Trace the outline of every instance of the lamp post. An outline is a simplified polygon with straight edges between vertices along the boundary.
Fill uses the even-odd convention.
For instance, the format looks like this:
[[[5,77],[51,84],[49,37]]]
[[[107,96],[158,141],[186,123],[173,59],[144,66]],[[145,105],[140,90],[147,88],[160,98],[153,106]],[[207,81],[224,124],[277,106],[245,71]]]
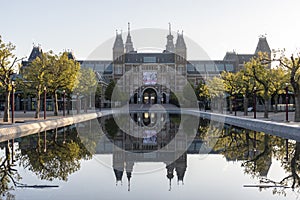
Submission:
[[[62,107],[63,110],[63,116],[65,116],[66,104],[65,99],[65,95],[66,91],[65,90],[61,91],[63,92],[63,98],[62,96],[63,100],[63,106],[62,104],[63,108]]]
[[[15,105],[14,99],[15,101],[14,96],[14,91],[15,85],[14,87],[14,82],[12,82],[12,94],[11,107],[12,115],[11,120],[13,124],[14,122],[14,103]]]
[[[47,108],[46,103],[46,86],[44,86],[44,120],[46,120],[46,106]]]
[[[234,96],[234,115],[237,116],[237,98],[235,93]]]
[[[256,87],[254,87],[254,96],[253,105],[254,119],[256,119]]]
[[[285,87],[286,93],[286,100],[285,98],[286,104],[286,122],[288,122],[288,100],[289,102],[288,93],[288,83],[286,83],[286,89]]]
[[[79,93],[77,93],[77,103],[76,101],[77,105],[77,114],[79,114],[80,110],[79,105],[80,107],[79,102]]]

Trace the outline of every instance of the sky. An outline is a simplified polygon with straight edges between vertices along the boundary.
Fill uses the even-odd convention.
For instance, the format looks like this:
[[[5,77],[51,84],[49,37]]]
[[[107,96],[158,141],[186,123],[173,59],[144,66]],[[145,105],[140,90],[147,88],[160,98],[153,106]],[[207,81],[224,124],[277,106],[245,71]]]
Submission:
[[[131,29],[136,30],[148,28],[168,29],[168,23],[172,23],[172,31],[183,30],[185,36],[190,38],[204,49],[211,59],[223,59],[226,52],[234,50],[238,53],[254,53],[260,35],[265,33],[271,49],[285,48],[288,53],[300,52],[300,28],[297,24],[300,17],[299,9],[300,5],[300,0],[254,0],[250,1],[240,0],[184,0],[159,0],[122,0],[107,1],[101,0],[63,0],[39,1],[35,0],[17,1],[10,1],[0,0],[1,19],[0,34],[4,42],[11,42],[16,45],[15,55],[19,58],[29,55],[34,44],[40,45],[44,51],[52,50],[57,53],[67,50],[72,50],[77,59],[85,59],[100,45],[109,39],[115,36],[116,29],[127,31],[127,23],[131,22]]]

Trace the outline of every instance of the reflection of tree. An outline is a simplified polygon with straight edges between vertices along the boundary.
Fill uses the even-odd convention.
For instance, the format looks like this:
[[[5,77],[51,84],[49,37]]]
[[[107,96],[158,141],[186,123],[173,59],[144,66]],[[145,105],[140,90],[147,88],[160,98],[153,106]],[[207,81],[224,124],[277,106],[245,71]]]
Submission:
[[[251,187],[255,187],[262,189],[272,188],[274,194],[286,194],[285,190],[288,188],[296,189],[300,190],[300,150],[300,142],[289,142],[285,139],[253,131],[244,130],[234,127],[227,127],[223,131],[214,147],[215,151],[219,152],[225,156],[227,160],[238,160],[242,161],[242,166],[246,174],[258,179],[260,183],[259,185],[251,185]],[[281,165],[286,172],[286,176],[279,180],[273,180],[268,177],[268,172],[272,163],[272,156],[277,160],[281,161]]]
[[[108,133],[110,137],[114,138],[117,134],[119,130],[118,126],[115,121],[114,118],[109,118],[105,120],[105,124],[104,124],[106,132]]]
[[[3,158],[0,157],[0,199],[2,199],[1,196],[6,196],[7,198],[5,199],[14,199],[14,195],[10,194],[10,192],[9,191],[13,189],[13,188],[9,186],[11,182],[15,185],[18,183],[16,182],[20,180],[20,177],[16,170],[12,168],[15,166],[13,162],[12,154],[9,141],[8,140],[5,144],[4,148],[5,150],[5,154]]]
[[[88,159],[92,156],[86,149],[80,140],[75,129],[70,129],[65,137],[63,134],[57,134],[57,132],[47,134],[43,132],[43,138],[39,132],[39,134],[27,137],[23,139],[20,143],[21,153],[19,156],[22,165],[30,170],[34,172],[42,179],[49,180],[58,179],[66,181],[69,175],[80,169],[80,159]]]
[[[81,143],[87,149],[90,154],[95,154],[96,152],[96,148],[97,144],[100,139],[100,138],[103,133],[101,128],[100,128],[98,119],[95,119],[80,123],[80,126],[77,126],[76,130],[79,132],[79,135]]]

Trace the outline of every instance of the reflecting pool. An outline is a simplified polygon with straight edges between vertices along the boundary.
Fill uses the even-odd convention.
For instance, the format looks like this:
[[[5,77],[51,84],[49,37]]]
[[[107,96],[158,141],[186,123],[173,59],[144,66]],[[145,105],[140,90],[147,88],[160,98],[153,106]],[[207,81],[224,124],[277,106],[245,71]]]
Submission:
[[[16,138],[0,143],[0,187],[1,199],[169,199],[290,199],[298,199],[300,184],[300,141],[289,140],[259,132],[248,130],[195,117],[176,114],[137,112],[126,116],[122,115],[108,116],[78,124],[38,133],[26,137]]]

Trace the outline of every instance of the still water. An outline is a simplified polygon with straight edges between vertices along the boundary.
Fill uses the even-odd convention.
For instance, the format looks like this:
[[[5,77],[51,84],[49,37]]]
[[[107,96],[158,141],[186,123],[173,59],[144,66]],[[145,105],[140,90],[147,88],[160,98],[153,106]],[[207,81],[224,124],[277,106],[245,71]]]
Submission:
[[[300,142],[277,137],[263,133],[239,128],[190,116],[156,113],[133,113],[129,116],[111,116],[28,136],[14,139],[0,143],[0,155],[1,199],[131,199],[255,199],[299,199],[300,174]]]

